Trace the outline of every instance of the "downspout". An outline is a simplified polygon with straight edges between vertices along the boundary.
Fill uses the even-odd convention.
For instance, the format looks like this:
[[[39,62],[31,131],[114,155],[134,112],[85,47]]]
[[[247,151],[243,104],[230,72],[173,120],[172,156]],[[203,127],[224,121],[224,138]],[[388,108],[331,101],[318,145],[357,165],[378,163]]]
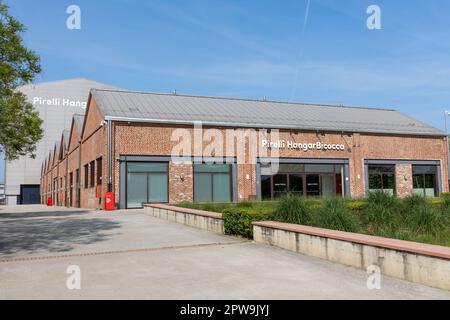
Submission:
[[[60,197],[59,196],[60,192],[59,177],[59,153],[58,155],[58,162],[56,167],[57,171],[56,176],[57,181],[56,182],[57,189],[56,194],[56,205],[59,206]]]
[[[53,203],[55,202],[54,195],[54,191],[53,174],[53,168],[51,164],[50,169],[50,196],[52,197],[52,201]]]
[[[112,192],[112,154],[112,122],[111,120],[107,120],[107,126],[108,130],[107,137],[107,149],[108,154],[107,167],[107,190],[108,192]]]
[[[81,147],[82,143],[81,138],[79,138],[78,143],[78,150],[79,148],[78,157],[78,169],[76,190],[77,196],[77,207],[80,208],[81,206],[81,185],[80,181],[81,173]]]
[[[69,151],[67,147],[66,158],[66,162],[65,160],[66,165],[66,169],[65,180],[65,206],[68,207],[69,207],[69,193],[70,187],[68,182],[69,176],[68,167],[69,155]]]

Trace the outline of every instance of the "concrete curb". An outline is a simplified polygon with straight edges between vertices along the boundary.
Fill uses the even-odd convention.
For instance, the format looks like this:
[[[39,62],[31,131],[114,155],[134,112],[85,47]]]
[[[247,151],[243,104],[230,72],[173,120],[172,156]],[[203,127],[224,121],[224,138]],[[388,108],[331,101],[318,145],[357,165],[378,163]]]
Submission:
[[[276,222],[255,222],[253,225],[255,242],[268,244],[299,253],[366,270],[370,266],[377,265],[381,270],[381,274],[445,290],[450,290],[450,248],[425,244],[337,231]]]
[[[153,217],[179,223],[200,229],[209,231],[220,234],[224,234],[224,225],[222,217],[222,214],[192,209],[171,206],[160,204],[145,204],[144,207],[145,213]]]

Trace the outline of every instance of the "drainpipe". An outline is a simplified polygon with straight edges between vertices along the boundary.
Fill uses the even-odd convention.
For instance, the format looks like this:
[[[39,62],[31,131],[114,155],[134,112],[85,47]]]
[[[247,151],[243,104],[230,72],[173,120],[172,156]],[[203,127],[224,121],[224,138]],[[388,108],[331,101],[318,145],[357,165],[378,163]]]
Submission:
[[[107,127],[108,131],[107,136],[107,150],[108,154],[107,167],[107,190],[108,192],[112,192],[112,154],[112,122],[111,120],[107,120]]]
[[[80,181],[81,173],[81,149],[82,143],[81,138],[79,138],[78,143],[78,147],[79,151],[78,152],[78,169],[76,172],[78,171],[77,178],[76,190],[77,198],[77,207],[80,208],[81,206],[81,185]]]
[[[448,128],[448,122],[447,118],[450,116],[450,112],[449,111],[445,111],[445,134],[446,132],[445,143],[446,144],[445,148],[447,159],[447,180],[445,183],[448,187],[450,178],[448,177],[448,173],[450,170],[450,147],[449,143],[450,144]],[[443,190],[446,190],[442,182],[441,188],[443,188]]]
[[[70,180],[68,183],[69,175],[68,163],[69,159],[69,151],[67,148],[66,157],[66,164],[65,177],[64,182],[65,180],[65,206],[68,207],[69,207],[69,194],[70,186],[69,187]]]

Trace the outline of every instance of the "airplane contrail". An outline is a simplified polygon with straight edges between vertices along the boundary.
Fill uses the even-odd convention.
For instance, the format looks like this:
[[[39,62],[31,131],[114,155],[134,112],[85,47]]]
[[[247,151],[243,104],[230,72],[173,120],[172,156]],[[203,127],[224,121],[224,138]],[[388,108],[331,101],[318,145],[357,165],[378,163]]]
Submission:
[[[299,53],[298,56],[298,60],[294,82],[291,95],[291,101],[295,98],[295,94],[296,94],[299,75],[300,63],[303,56],[304,46],[303,48],[303,43],[300,43]],[[302,31],[301,36],[302,40],[303,40],[306,30],[309,17],[310,8],[311,0],[307,0],[306,8],[305,13]]]

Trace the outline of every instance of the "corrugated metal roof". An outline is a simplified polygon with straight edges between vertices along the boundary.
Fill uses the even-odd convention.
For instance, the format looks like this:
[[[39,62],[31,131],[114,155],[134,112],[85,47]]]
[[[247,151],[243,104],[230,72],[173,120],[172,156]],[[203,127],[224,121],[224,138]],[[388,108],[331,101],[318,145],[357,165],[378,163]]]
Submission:
[[[57,160],[56,161],[55,163],[55,159],[59,159],[60,149],[60,141],[56,141],[55,144],[54,148],[55,154],[54,152],[53,163],[51,164],[56,164]]]
[[[80,139],[81,137],[83,127],[84,119],[85,116],[83,115],[76,114],[72,116],[75,122],[75,124],[77,128],[77,131],[78,133]]]
[[[69,141],[70,137],[70,131],[68,130],[63,130],[62,137],[63,135],[64,147],[65,151],[67,151]]]
[[[159,123],[168,123],[191,124],[200,120],[205,125],[241,127],[317,130],[339,132],[363,132],[414,135],[432,135],[445,136],[444,132],[406,115],[394,110],[386,109],[365,108],[280,102],[181,95],[92,89],[91,93],[106,119],[140,121]]]

